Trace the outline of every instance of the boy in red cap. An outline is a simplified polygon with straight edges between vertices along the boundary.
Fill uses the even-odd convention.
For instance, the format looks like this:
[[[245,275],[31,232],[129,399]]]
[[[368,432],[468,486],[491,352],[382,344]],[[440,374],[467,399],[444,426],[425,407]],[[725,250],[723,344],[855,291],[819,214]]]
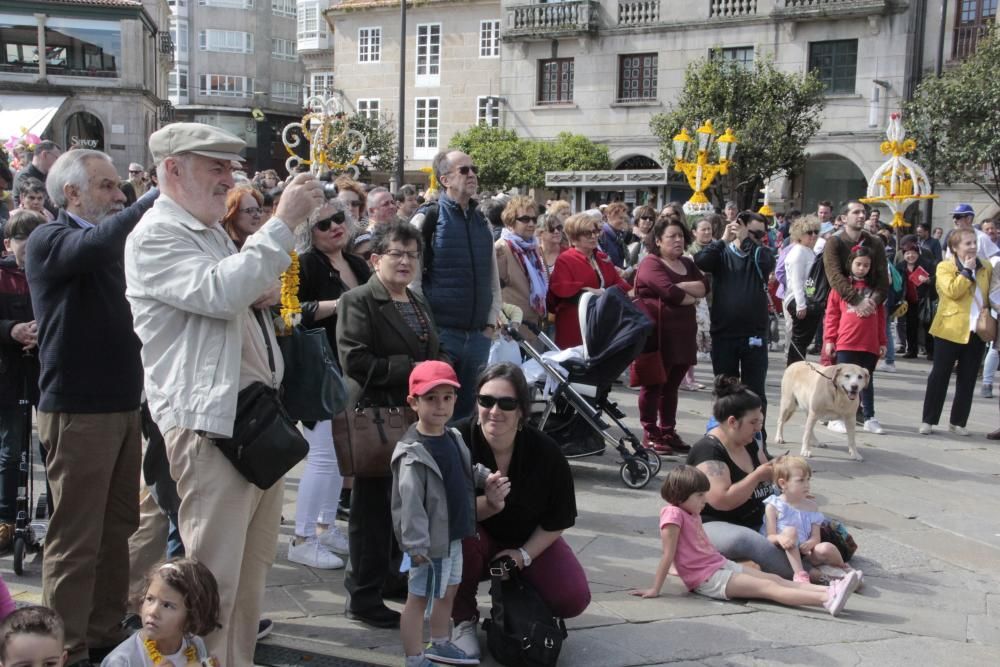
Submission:
[[[435,663],[462,665],[479,664],[478,658],[470,657],[450,641],[450,615],[462,572],[462,539],[475,534],[475,487],[485,488],[488,494],[500,495],[492,500],[502,505],[503,499],[497,487],[506,480],[480,464],[472,466],[470,453],[458,431],[446,426],[453,415],[459,382],[452,366],[440,361],[425,361],[416,365],[410,373],[408,403],[419,419],[396,445],[391,461],[393,477],[392,512],[394,529],[400,548],[409,555],[412,565],[409,573],[408,596],[401,618],[400,629],[407,667],[429,667]],[[430,598],[430,644],[423,646],[423,617]]]

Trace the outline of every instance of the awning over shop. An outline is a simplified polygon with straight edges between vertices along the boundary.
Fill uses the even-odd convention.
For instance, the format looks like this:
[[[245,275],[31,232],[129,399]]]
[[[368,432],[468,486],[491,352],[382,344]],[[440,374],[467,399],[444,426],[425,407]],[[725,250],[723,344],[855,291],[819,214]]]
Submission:
[[[39,95],[26,95],[5,92],[0,97],[0,143],[4,142],[11,136],[21,136],[25,130],[40,137],[67,98],[63,96]]]

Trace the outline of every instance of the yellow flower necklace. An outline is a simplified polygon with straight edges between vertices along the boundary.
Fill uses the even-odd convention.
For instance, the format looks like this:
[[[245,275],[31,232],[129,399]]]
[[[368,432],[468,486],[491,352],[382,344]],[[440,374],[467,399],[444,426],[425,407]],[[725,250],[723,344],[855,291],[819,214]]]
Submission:
[[[294,326],[298,324],[302,310],[298,297],[299,287],[299,258],[297,252],[293,251],[290,253],[291,263],[288,269],[282,274],[280,299],[281,303],[281,317],[284,323],[284,333],[289,333]]]
[[[143,641],[147,653],[154,666],[159,665],[164,662],[164,657],[159,651],[155,640],[151,639],[147,639]],[[185,656],[188,664],[199,664],[197,650],[192,642],[184,651]]]

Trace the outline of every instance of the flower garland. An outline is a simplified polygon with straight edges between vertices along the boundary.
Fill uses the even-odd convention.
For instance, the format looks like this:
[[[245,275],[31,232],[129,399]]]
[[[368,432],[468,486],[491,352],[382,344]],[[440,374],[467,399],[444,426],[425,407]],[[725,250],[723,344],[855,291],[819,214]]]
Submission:
[[[298,298],[299,286],[299,259],[296,251],[290,251],[291,263],[288,269],[282,274],[280,299],[281,303],[281,317],[284,323],[285,333],[289,333],[294,326],[298,324],[301,318],[301,305]]]
[[[156,641],[152,639],[145,639],[143,643],[148,656],[154,665],[160,665],[164,659],[157,647]],[[192,642],[184,651],[185,656],[188,664],[198,664],[198,656],[196,648]],[[210,659],[208,663],[214,664],[214,659]]]

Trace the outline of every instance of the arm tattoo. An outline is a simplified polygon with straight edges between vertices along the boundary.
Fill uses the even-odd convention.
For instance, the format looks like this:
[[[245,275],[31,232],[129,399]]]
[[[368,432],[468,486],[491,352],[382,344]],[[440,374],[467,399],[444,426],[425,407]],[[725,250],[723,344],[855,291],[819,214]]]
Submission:
[[[729,471],[723,462],[714,460],[703,462],[705,474],[710,477],[719,477]]]

